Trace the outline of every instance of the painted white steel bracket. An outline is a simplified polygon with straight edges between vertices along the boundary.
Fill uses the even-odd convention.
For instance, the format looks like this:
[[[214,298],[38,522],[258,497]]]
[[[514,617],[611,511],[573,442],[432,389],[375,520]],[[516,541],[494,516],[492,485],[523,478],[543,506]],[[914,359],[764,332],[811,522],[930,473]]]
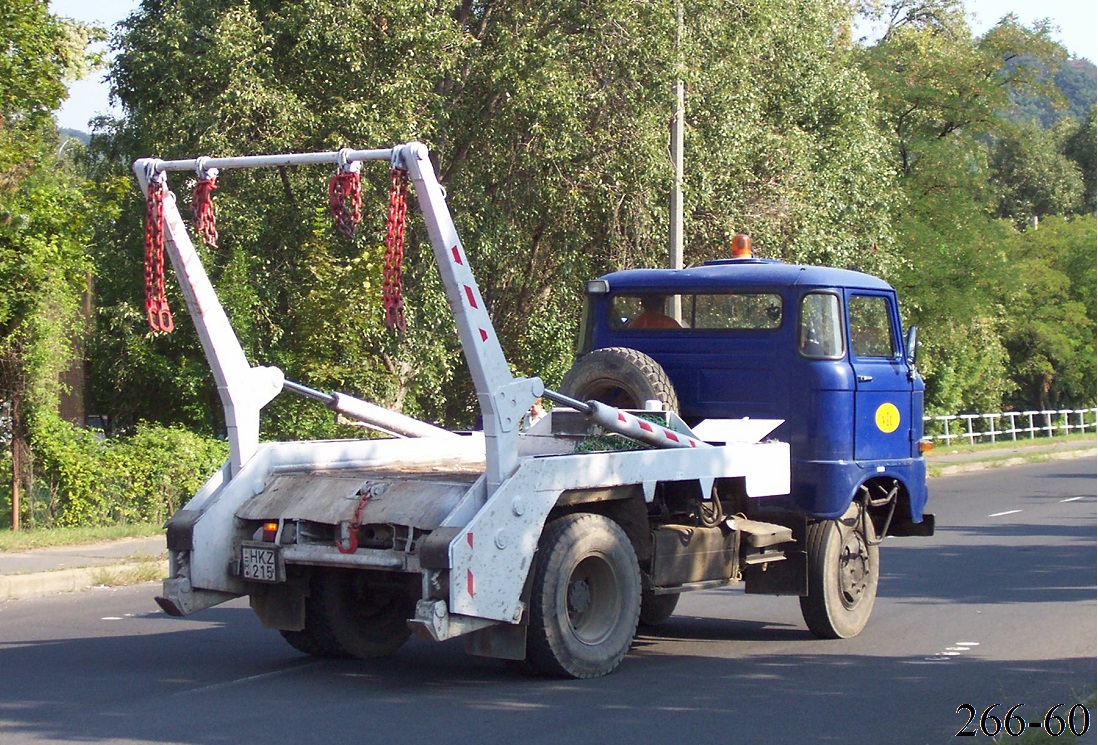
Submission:
[[[785,443],[741,443],[715,447],[590,453],[523,458],[519,469],[488,500],[450,544],[450,609],[453,613],[514,623],[520,620],[523,610],[520,598],[545,521],[562,491],[675,481],[697,480],[712,485],[714,479],[724,477],[744,477],[748,496],[755,497],[788,494],[790,481],[789,446]]]

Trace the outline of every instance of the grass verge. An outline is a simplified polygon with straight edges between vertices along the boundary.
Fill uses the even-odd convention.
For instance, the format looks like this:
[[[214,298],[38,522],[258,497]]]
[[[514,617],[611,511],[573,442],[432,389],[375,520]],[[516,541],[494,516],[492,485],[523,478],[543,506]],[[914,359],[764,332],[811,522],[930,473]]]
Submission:
[[[153,561],[145,560],[122,567],[105,568],[95,570],[92,574],[92,583],[97,586],[115,587],[163,580],[165,576],[165,564],[163,559]]]
[[[0,529],[0,552],[12,552],[60,546],[82,545],[122,539],[152,537],[163,533],[163,526],[158,523],[140,523],[138,524],[102,527],[56,528],[13,531],[9,529]]]
[[[1098,436],[1094,433],[1078,433],[1067,435],[1060,435],[1052,437],[1043,437],[1032,439],[1027,438],[1014,441],[1007,439],[1001,439],[996,442],[984,442],[969,444],[957,440],[947,446],[944,441],[936,440],[934,449],[928,453],[928,459],[933,459],[936,455],[959,454],[973,453],[978,454],[985,451],[1015,447],[1020,448],[1039,447],[1052,447],[1062,443],[1098,443]]]

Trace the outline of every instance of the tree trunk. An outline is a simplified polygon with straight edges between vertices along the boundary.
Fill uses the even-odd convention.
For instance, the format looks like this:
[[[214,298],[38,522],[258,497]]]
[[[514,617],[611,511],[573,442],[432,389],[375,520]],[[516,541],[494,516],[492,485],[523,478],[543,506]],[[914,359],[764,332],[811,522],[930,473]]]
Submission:
[[[11,449],[12,463],[11,510],[12,508],[11,525],[13,531],[20,531],[21,487],[21,471],[20,456],[21,446],[13,439]]]
[[[10,410],[11,414],[12,501],[12,514],[11,523],[13,532],[21,529],[21,509],[24,495],[29,490],[31,481],[29,472],[31,459],[21,401],[16,396],[11,402]]]

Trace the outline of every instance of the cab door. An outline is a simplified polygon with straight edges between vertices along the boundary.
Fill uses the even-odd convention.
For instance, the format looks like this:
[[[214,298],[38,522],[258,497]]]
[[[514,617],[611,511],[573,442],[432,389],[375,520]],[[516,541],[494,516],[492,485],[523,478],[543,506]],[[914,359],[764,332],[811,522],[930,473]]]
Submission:
[[[863,291],[847,291],[847,309],[850,356],[855,378],[855,461],[891,460],[909,458],[911,450],[912,383],[900,342],[900,324],[894,294]]]

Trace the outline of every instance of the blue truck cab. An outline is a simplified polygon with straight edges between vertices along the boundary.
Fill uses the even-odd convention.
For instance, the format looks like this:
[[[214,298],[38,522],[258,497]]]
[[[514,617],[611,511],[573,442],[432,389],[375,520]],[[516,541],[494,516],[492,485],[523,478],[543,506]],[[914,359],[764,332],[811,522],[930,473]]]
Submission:
[[[924,510],[927,498],[923,432],[923,382],[915,368],[915,329],[903,334],[896,290],[881,279],[854,271],[753,258],[720,259],[682,270],[648,269],[617,271],[587,283],[587,307],[576,363],[599,350],[638,350],[663,368],[673,387],[678,413],[689,425],[711,418],[783,419],[771,436],[791,445],[791,496],[777,507],[810,520],[841,519],[857,501],[872,518],[878,536],[932,535],[935,521]],[[590,374],[583,391],[566,378],[564,389],[628,406],[641,406],[611,380],[592,386]]]

